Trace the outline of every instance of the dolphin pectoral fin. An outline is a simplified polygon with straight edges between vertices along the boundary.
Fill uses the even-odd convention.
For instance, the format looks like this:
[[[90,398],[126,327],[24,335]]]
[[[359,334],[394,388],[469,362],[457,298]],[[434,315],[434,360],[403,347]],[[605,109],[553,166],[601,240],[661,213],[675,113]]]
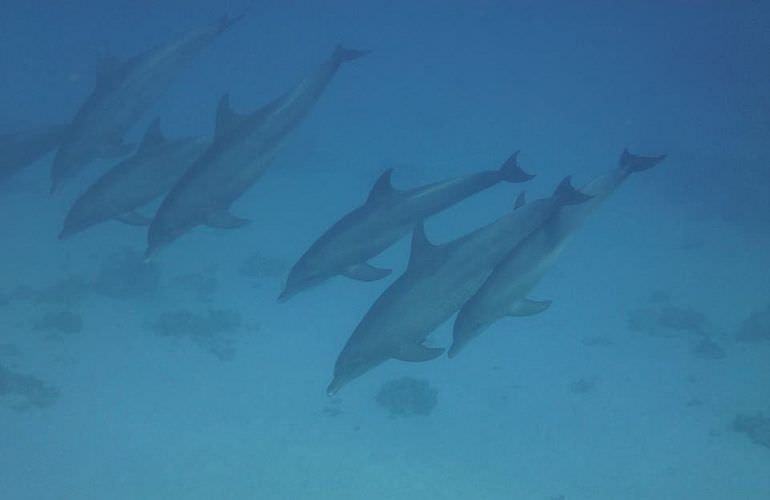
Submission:
[[[377,268],[367,263],[353,265],[348,267],[342,274],[349,278],[360,281],[366,281],[366,282],[379,280],[386,277],[391,274],[392,270],[388,269]]]
[[[527,299],[523,299],[513,303],[509,309],[507,314],[510,316],[528,316],[538,314],[544,311],[550,307],[552,301],[548,300],[542,301],[538,301]]]
[[[131,211],[114,217],[114,219],[128,225],[137,226],[149,226],[152,220],[151,218],[143,215],[135,211]]]
[[[514,204],[514,210],[516,210],[522,207],[526,204],[526,192],[522,191],[517,197]]]
[[[235,216],[225,210],[221,210],[210,214],[207,216],[205,224],[210,227],[224,229],[233,229],[243,227],[251,222],[247,219]]]
[[[408,343],[406,344],[401,344],[392,356],[395,359],[410,362],[420,362],[429,361],[437,358],[444,353],[445,349],[441,348],[435,348],[427,347],[421,344],[415,343]]]

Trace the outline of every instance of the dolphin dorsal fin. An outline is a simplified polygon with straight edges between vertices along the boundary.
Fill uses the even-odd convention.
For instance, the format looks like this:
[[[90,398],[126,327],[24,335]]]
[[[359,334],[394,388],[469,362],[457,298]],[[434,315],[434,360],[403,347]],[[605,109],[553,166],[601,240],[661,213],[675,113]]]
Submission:
[[[375,183],[372,188],[367,199],[367,203],[377,202],[378,201],[388,197],[393,194],[395,190],[392,185],[391,178],[393,169],[390,168],[383,172]]]
[[[138,150],[139,153],[146,152],[155,148],[156,148],[166,142],[166,139],[163,134],[160,127],[160,118],[155,118],[147,129]]]
[[[410,268],[417,266],[421,266],[426,262],[432,259],[434,255],[436,246],[429,241],[425,233],[424,222],[421,221],[415,225],[412,238],[410,256],[408,266]]]
[[[237,128],[248,118],[248,115],[237,113],[233,111],[230,105],[229,94],[224,94],[219,100],[216,116],[215,137],[215,141]]]

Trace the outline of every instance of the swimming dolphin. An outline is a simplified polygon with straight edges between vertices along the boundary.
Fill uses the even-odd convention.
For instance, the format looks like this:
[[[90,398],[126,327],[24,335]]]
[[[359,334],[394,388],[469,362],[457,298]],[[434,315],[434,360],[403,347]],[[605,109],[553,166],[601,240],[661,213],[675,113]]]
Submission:
[[[189,138],[169,140],[164,137],[161,131],[159,122],[156,118],[149,127],[136,153],[119,163],[100,178],[81,195],[77,199],[67,215],[59,238],[64,238],[84,230],[94,225],[113,219],[133,225],[149,225],[151,219],[138,214],[136,210],[166,193],[177,181],[206,148],[208,144],[200,138]]]
[[[0,135],[0,181],[5,180],[28,165],[33,163],[60,145],[65,135],[68,127],[67,125],[53,125]]]
[[[282,302],[299,292],[318,284],[333,276],[341,274],[354,279],[365,281],[377,280],[390,274],[391,270],[374,268],[366,261],[384,251],[412,229],[416,223],[502,181],[513,182],[524,182],[534,177],[519,169],[516,152],[497,170],[490,170],[403,191],[394,189],[391,183],[392,169],[386,171],[375,183],[364,205],[347,214],[323,234],[298,261],[291,270],[284,290],[278,300]]]
[[[219,228],[234,228],[243,226],[247,220],[231,215],[228,211],[230,205],[246,191],[266,171],[277,148],[287,136],[309,113],[342,63],[361,57],[368,52],[348,49],[338,46],[329,59],[290,91],[261,108],[249,114],[237,114],[230,108],[228,95],[223,96],[218,106],[214,142],[172,189],[163,201],[149,228],[146,256],[150,257],[160,246],[167,245],[192,228],[203,224]]]
[[[422,224],[418,224],[413,234],[411,255],[407,269],[374,303],[356,328],[337,358],[333,379],[327,389],[329,395],[335,394],[342,386],[391,358],[406,361],[428,361],[441,355],[445,349],[428,347],[423,344],[430,333],[458,310],[478,290],[495,267],[513,247],[535,230],[556,211],[566,205],[583,202],[588,197],[572,188],[568,177],[561,182],[551,197],[532,202],[465,236],[451,242],[437,246],[427,241]]]
[[[214,24],[188,32],[181,37],[123,61],[118,61],[113,58],[105,59],[101,64],[95,88],[76,114],[65,138],[55,157],[51,172],[52,194],[67,179],[73,176],[92,161],[98,158],[117,158],[125,156],[132,151],[133,146],[123,143],[123,137],[163,93],[176,75],[212,41],[244,16],[232,18],[225,17]]]
[[[585,203],[567,207],[555,214],[538,229],[518,244],[495,269],[479,290],[470,298],[457,315],[453,328],[453,342],[448,353],[449,357],[455,357],[461,349],[497,320],[506,316],[525,316],[542,312],[550,306],[551,301],[536,301],[528,298],[529,293],[537,284],[563,248],[566,240],[602,202],[606,199],[633,173],[649,169],[662,161],[666,156],[646,157],[632,155],[626,149],[621,156],[618,167],[584,186],[580,191],[593,197]]]

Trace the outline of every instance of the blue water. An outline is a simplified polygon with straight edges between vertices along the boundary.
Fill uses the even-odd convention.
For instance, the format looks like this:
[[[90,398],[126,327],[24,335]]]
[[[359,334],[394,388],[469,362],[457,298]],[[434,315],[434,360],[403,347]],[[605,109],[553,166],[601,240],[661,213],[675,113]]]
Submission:
[[[55,238],[75,197],[115,162],[97,161],[55,196],[47,196],[51,154],[0,185],[0,293],[15,297],[0,305],[0,368],[44,382],[52,395],[40,404],[24,405],[24,395],[0,395],[0,499],[558,499],[770,499],[770,449],[731,428],[736,415],[770,415],[770,341],[738,342],[735,335],[747,317],[770,306],[770,90],[770,3],[766,1],[629,1],[319,2],[255,2],[243,21],[209,45],[127,137],[136,142],[153,116],[160,116],[168,136],[212,135],[217,100],[226,91],[238,111],[251,111],[291,87],[341,43],[373,52],[341,68],[313,111],[280,151],[267,175],[234,204],[232,212],[253,222],[232,232],[199,227],[160,253],[153,263],[162,274],[157,291],[121,300],[88,288],[78,301],[19,294],[17,290],[45,290],[74,276],[92,282],[106,259],[125,249],[144,252],[146,231],[114,222],[100,225],[63,242]],[[555,302],[543,315],[499,321],[456,359],[416,364],[390,361],[346,386],[333,401],[325,395],[337,354],[370,305],[405,267],[409,250],[406,238],[372,262],[394,270],[394,277],[368,284],[337,278],[284,304],[275,303],[289,268],[328,226],[362,202],[381,170],[393,166],[396,187],[409,187],[496,166],[518,148],[523,168],[538,175],[525,187],[532,197],[544,196],[566,174],[578,185],[614,167],[624,146],[642,154],[669,154],[659,168],[633,176],[582,228],[534,293]],[[247,1],[4,1],[0,21],[0,133],[70,120],[92,89],[98,54],[132,55],[248,6]],[[226,338],[235,355],[217,357],[205,344],[157,335],[151,327],[163,312],[184,310],[203,315],[212,309],[239,313],[241,325]],[[509,211],[522,186],[496,186],[429,220],[426,233],[438,244],[456,238]],[[709,336],[724,350],[720,359],[694,355],[699,334],[667,327],[648,333],[628,327],[630,313],[654,308],[653,294],[680,308],[704,314]],[[384,382],[406,376],[426,380],[438,390],[438,404],[428,416],[393,419],[374,397]],[[81,316],[79,333],[55,333],[40,328],[41,317],[65,310]],[[190,274],[215,280],[215,289],[197,294],[178,280]],[[256,253],[263,257],[259,277],[239,273],[242,262]],[[432,334],[431,345],[449,346],[451,321]]]

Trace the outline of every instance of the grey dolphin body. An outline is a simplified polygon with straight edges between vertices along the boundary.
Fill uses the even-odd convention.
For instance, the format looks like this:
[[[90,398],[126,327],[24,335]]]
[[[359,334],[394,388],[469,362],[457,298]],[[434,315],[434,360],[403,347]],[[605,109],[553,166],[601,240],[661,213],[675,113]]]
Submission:
[[[277,148],[291,131],[305,118],[343,62],[358,58],[367,53],[338,47],[331,57],[289,92],[251,114],[237,114],[230,109],[228,95],[223,96],[219,104],[214,142],[166,196],[149,228],[147,257],[162,246],[170,243],[187,231],[199,225],[205,224],[213,227],[230,228],[243,226],[248,221],[229,215],[228,209],[266,170]]]
[[[165,194],[178,180],[207,147],[206,142],[199,138],[187,138],[171,140],[166,139],[161,132],[158,120],[155,120],[148,129],[140,146],[135,154],[119,163],[107,172],[92,185],[77,199],[67,215],[59,237],[64,238],[84,230],[94,225],[113,219],[134,225],[148,225],[150,221],[137,214],[135,210]]]
[[[353,332],[336,361],[333,379],[326,392],[330,395],[336,393],[342,386],[391,358],[406,361],[427,361],[440,356],[445,349],[427,347],[423,344],[429,334],[458,310],[480,287],[499,261],[517,244],[563,206],[584,201],[586,197],[572,188],[567,177],[559,186],[553,196],[532,202],[465,236],[438,247],[429,243],[420,223],[415,231],[412,242],[412,252],[407,270],[378,298]]]
[[[161,96],[176,75],[214,39],[243,16],[235,18],[224,18],[214,24],[191,31],[177,39],[135,56],[123,62],[105,61],[100,69],[95,88],[76,114],[69,130],[55,158],[51,171],[52,193],[67,179],[73,176],[92,161],[98,158],[115,158],[125,156],[131,152],[132,147],[123,143],[123,137]]]
[[[370,281],[382,278],[390,274],[391,270],[374,268],[366,262],[384,251],[412,229],[416,223],[502,181],[523,182],[534,177],[519,169],[515,153],[497,170],[485,171],[404,191],[394,189],[391,184],[391,170],[386,171],[375,184],[365,204],[344,216],[319,238],[291,269],[286,286],[278,301],[282,301],[333,276],[341,274],[356,280]]]
[[[60,145],[68,129],[68,125],[54,125],[0,135],[0,181],[5,180],[26,166],[36,161]]]
[[[606,174],[597,178],[582,188],[580,191],[593,197],[585,203],[564,208],[516,246],[496,268],[483,285],[468,301],[457,315],[453,328],[453,342],[448,353],[449,357],[455,357],[462,348],[488,328],[494,322],[506,316],[524,316],[538,313],[548,308],[550,301],[536,301],[528,299],[528,295],[541,279],[563,248],[567,239],[601,203],[605,201],[632,173],[652,168],[666,157],[640,157],[624,151],[620,159],[619,166]]]

